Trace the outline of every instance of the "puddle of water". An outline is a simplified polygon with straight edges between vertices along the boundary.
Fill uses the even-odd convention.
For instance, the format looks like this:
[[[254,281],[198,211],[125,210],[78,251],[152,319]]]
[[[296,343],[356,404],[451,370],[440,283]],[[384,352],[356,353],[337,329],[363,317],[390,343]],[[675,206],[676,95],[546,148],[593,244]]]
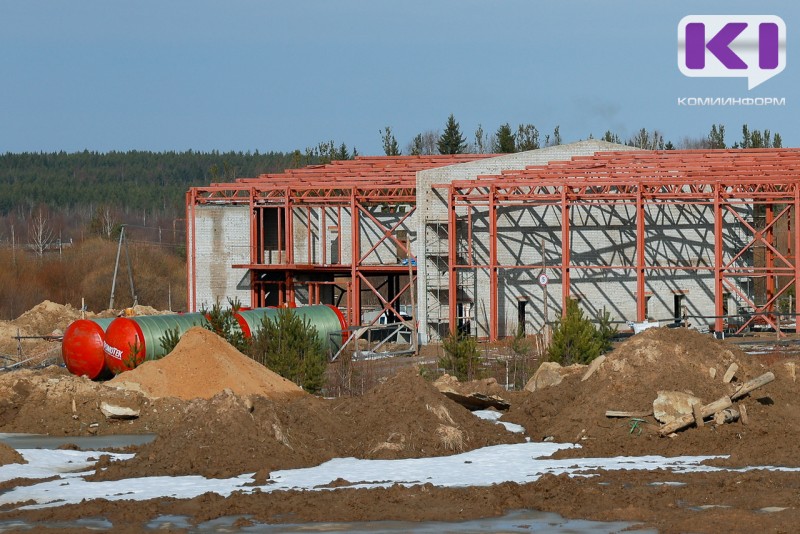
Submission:
[[[124,447],[149,443],[155,439],[156,434],[129,434],[94,436],[54,436],[33,434],[11,433],[0,433],[0,442],[5,444],[15,449],[56,449],[67,444],[74,444],[82,450],[99,450]]]
[[[423,522],[391,521],[356,522],[329,522],[286,524],[269,524],[256,522],[247,516],[229,516],[194,525],[184,516],[161,516],[147,523],[144,527],[146,531],[156,531],[172,529],[186,529],[192,532],[209,533],[225,532],[294,533],[318,532],[392,534],[411,532],[422,534],[440,534],[444,532],[457,532],[461,534],[509,533],[530,532],[593,534],[617,533],[636,525],[630,522],[603,522],[566,519],[557,514],[525,510],[517,510],[500,517],[454,522],[429,521]],[[113,524],[101,518],[91,518],[68,522],[46,522],[31,524],[18,521],[0,521],[0,532],[8,529],[35,530],[47,528],[83,528],[89,530],[100,530],[113,529]],[[656,533],[656,530],[637,530],[640,534]]]

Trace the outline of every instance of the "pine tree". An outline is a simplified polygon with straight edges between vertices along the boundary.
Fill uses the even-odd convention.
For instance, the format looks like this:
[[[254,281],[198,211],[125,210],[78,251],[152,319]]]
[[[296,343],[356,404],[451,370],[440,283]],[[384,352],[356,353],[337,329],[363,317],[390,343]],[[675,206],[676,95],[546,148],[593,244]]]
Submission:
[[[509,124],[505,123],[499,127],[495,135],[495,143],[492,150],[496,153],[511,153],[516,152],[516,136],[512,132]]]
[[[453,113],[448,118],[445,129],[438,141],[437,146],[440,154],[463,154],[466,149],[466,141],[461,132],[459,123],[455,121]]]
[[[477,346],[477,342],[474,337],[456,331],[448,336],[443,343],[443,347],[445,351],[445,355],[440,358],[438,364],[447,371],[450,372],[461,381],[468,381],[481,377],[481,366],[482,360]]]
[[[319,339],[316,327],[312,325],[308,318],[302,319],[292,308],[281,308],[273,320],[268,315],[262,319],[261,324],[253,336],[248,353],[253,359],[267,366],[273,371],[303,387],[307,391],[317,394],[322,388],[327,361],[323,346]]]
[[[594,327],[591,321],[584,317],[583,311],[575,299],[568,299],[566,314],[558,322],[553,332],[552,340],[549,350],[549,359],[562,365],[569,365],[575,363],[585,364],[590,362],[601,354],[604,344],[603,340]]]
[[[516,151],[519,152],[540,149],[539,130],[532,124],[519,124],[516,136]]]
[[[725,134],[725,129],[724,125],[721,124],[717,125],[712,125],[711,130],[708,136],[709,148],[714,149],[725,149],[726,146],[724,138]]]
[[[385,129],[380,131],[382,138],[384,152],[386,156],[397,156],[401,154],[397,141],[391,130],[391,129],[388,125]]]

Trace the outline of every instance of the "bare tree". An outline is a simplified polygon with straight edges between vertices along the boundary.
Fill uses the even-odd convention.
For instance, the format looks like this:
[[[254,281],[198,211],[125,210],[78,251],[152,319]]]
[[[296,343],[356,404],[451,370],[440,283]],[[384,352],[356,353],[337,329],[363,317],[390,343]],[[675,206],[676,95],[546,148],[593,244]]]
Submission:
[[[28,228],[29,247],[41,258],[49,246],[53,242],[54,236],[53,230],[48,223],[48,219],[44,216],[41,208],[39,208],[38,213],[32,218]]]
[[[412,155],[427,155],[438,154],[438,142],[440,135],[438,130],[428,130],[415,136],[414,138],[408,146],[406,152]]]

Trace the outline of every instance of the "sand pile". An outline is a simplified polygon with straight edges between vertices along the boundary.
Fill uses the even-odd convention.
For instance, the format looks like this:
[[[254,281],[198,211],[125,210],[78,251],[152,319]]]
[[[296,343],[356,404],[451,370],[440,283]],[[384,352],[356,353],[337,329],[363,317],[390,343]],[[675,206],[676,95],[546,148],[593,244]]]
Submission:
[[[99,468],[94,480],[112,480],[130,477],[145,476],[200,474],[209,477],[225,478],[256,471],[268,472],[280,468],[292,468],[316,465],[334,457],[335,453],[332,440],[335,435],[324,408],[320,408],[318,404],[324,402],[309,396],[296,398],[292,401],[275,401],[259,396],[243,398],[228,392],[223,392],[208,400],[198,398],[185,407],[183,415],[173,426],[163,431],[152,443],[142,446],[135,457],[127,461],[106,463]]]
[[[783,415],[788,404],[783,404],[776,410],[778,398],[795,406],[796,385],[786,381],[789,372],[782,366],[774,371],[777,379],[744,400],[752,423],[746,429],[740,425],[709,426],[683,433],[675,439],[659,438],[656,433],[660,425],[653,417],[645,417],[645,422],[632,430],[629,419],[612,419],[605,416],[606,410],[636,411],[647,412],[653,410],[653,402],[661,390],[681,391],[695,396],[707,403],[734,392],[738,385],[769,370],[735,347],[692,330],[659,328],[648,330],[627,340],[611,353],[592,376],[582,382],[583,373],[569,373],[560,384],[531,393],[512,405],[506,420],[523,424],[535,441],[551,436],[558,442],[576,442],[600,455],[649,453],[682,454],[730,452],[733,440],[739,448],[745,443],[744,436],[759,437],[763,431],[779,422],[781,426],[788,427]],[[723,383],[723,376],[731,363],[737,363],[739,368],[730,384]],[[753,452],[764,444],[751,441]],[[798,430],[793,422],[790,432]]]
[[[69,324],[80,317],[80,311],[73,308],[68,304],[62,305],[47,300],[25,312],[12,321],[0,321],[0,355],[17,359],[18,342],[12,337],[19,336],[44,336],[53,334],[60,335]],[[51,343],[37,339],[24,339],[21,343],[24,358],[38,355],[54,347]],[[7,361],[0,361],[0,365],[11,363]]]
[[[188,400],[199,398],[208,399],[227,389],[240,396],[261,395],[272,399],[303,394],[301,388],[242,354],[214,333],[199,327],[195,327],[188,330],[171,353],[160,360],[147,362],[135,369],[116,376],[110,383],[119,387],[141,391],[151,398],[172,397]]]
[[[30,335],[50,335],[55,330],[59,330],[63,332],[69,324],[81,317],[80,311],[68,304],[63,305],[46,300],[30,309],[11,322],[16,326],[34,334]]]

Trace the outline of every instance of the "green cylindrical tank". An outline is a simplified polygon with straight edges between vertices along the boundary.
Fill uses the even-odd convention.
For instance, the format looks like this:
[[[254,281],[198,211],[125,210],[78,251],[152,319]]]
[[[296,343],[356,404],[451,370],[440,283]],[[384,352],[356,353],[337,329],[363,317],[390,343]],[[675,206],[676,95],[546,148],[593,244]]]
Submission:
[[[132,317],[122,317],[115,319],[107,329],[104,349],[106,364],[112,372],[117,373],[130,369],[140,364],[144,361],[158,359],[164,356],[166,352],[161,345],[160,340],[168,330],[173,330],[177,328],[179,336],[194,326],[201,326],[205,320],[202,313],[191,313],[179,315],[159,315]]]
[[[338,308],[328,305],[311,305],[291,308],[301,319],[307,320],[316,328],[320,341],[325,349],[332,348],[338,349],[342,343],[342,331],[346,329],[345,319]],[[259,308],[239,312],[235,315],[245,336],[249,338],[260,328],[261,322],[265,317],[274,321],[280,312],[280,308]]]

